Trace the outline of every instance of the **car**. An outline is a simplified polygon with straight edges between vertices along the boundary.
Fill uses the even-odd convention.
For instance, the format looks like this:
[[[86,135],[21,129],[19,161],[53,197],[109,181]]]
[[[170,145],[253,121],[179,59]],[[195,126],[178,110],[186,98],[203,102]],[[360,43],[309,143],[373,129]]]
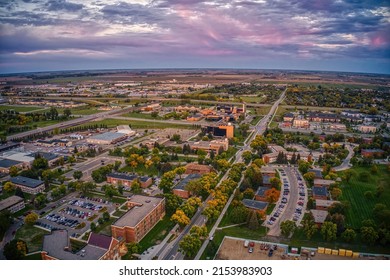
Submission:
[[[249,253],[253,253],[253,247],[249,247],[248,250]]]
[[[273,251],[271,248],[268,253],[268,257],[272,257],[273,253]]]
[[[277,219],[275,217],[271,217],[270,219],[271,221],[275,221]]]

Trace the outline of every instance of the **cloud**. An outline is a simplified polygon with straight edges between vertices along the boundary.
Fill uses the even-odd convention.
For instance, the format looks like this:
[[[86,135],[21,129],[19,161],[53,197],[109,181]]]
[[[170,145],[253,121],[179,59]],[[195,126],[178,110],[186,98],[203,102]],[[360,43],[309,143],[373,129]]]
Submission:
[[[85,6],[82,4],[78,4],[70,2],[68,2],[65,0],[49,0],[46,4],[48,11],[62,11],[75,12],[80,10]]]

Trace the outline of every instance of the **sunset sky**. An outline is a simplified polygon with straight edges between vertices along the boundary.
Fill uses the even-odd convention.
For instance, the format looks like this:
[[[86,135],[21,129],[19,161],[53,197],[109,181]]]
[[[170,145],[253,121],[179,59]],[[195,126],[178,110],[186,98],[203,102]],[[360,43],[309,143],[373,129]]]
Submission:
[[[234,0],[159,0],[155,1],[143,0],[113,1],[83,0],[0,0],[0,73],[58,70],[90,69],[177,68],[236,68],[322,70],[385,73],[390,74],[390,0],[384,0]]]

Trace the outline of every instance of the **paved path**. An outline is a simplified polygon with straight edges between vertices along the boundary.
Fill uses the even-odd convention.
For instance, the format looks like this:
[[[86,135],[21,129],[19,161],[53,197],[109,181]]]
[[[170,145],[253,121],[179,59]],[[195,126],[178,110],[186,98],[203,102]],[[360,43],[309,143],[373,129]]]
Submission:
[[[351,168],[350,163],[351,158],[354,156],[354,153],[352,145],[348,144],[345,145],[349,153],[345,159],[343,160],[342,164],[334,168],[335,171],[340,171],[345,170]]]

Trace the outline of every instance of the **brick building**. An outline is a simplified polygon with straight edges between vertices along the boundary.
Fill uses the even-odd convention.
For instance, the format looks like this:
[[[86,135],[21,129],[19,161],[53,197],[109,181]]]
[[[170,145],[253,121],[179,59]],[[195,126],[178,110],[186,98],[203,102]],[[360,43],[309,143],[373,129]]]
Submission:
[[[134,182],[138,179],[142,188],[146,188],[152,185],[153,181],[151,177],[145,176],[139,176],[130,174],[120,173],[109,173],[107,176],[107,182],[114,185],[121,185],[127,187],[131,187]]]
[[[175,186],[174,186],[173,190],[173,194],[177,195],[182,198],[187,199],[189,198],[191,194],[190,193],[186,188],[189,182],[200,178],[202,176],[199,174],[189,174]]]
[[[16,176],[18,177],[11,177],[10,181],[16,186],[14,187],[20,188],[23,192],[31,194],[37,194],[43,192],[45,189],[44,182],[40,180],[33,179],[26,177],[20,176]]]
[[[25,208],[25,204],[23,198],[14,195],[0,201],[0,212],[8,210],[9,211],[12,213],[14,213],[21,210]]]
[[[185,166],[186,169],[185,174],[204,174],[208,173],[215,172],[214,168],[210,166],[206,165],[202,165],[197,163],[190,163]]]

